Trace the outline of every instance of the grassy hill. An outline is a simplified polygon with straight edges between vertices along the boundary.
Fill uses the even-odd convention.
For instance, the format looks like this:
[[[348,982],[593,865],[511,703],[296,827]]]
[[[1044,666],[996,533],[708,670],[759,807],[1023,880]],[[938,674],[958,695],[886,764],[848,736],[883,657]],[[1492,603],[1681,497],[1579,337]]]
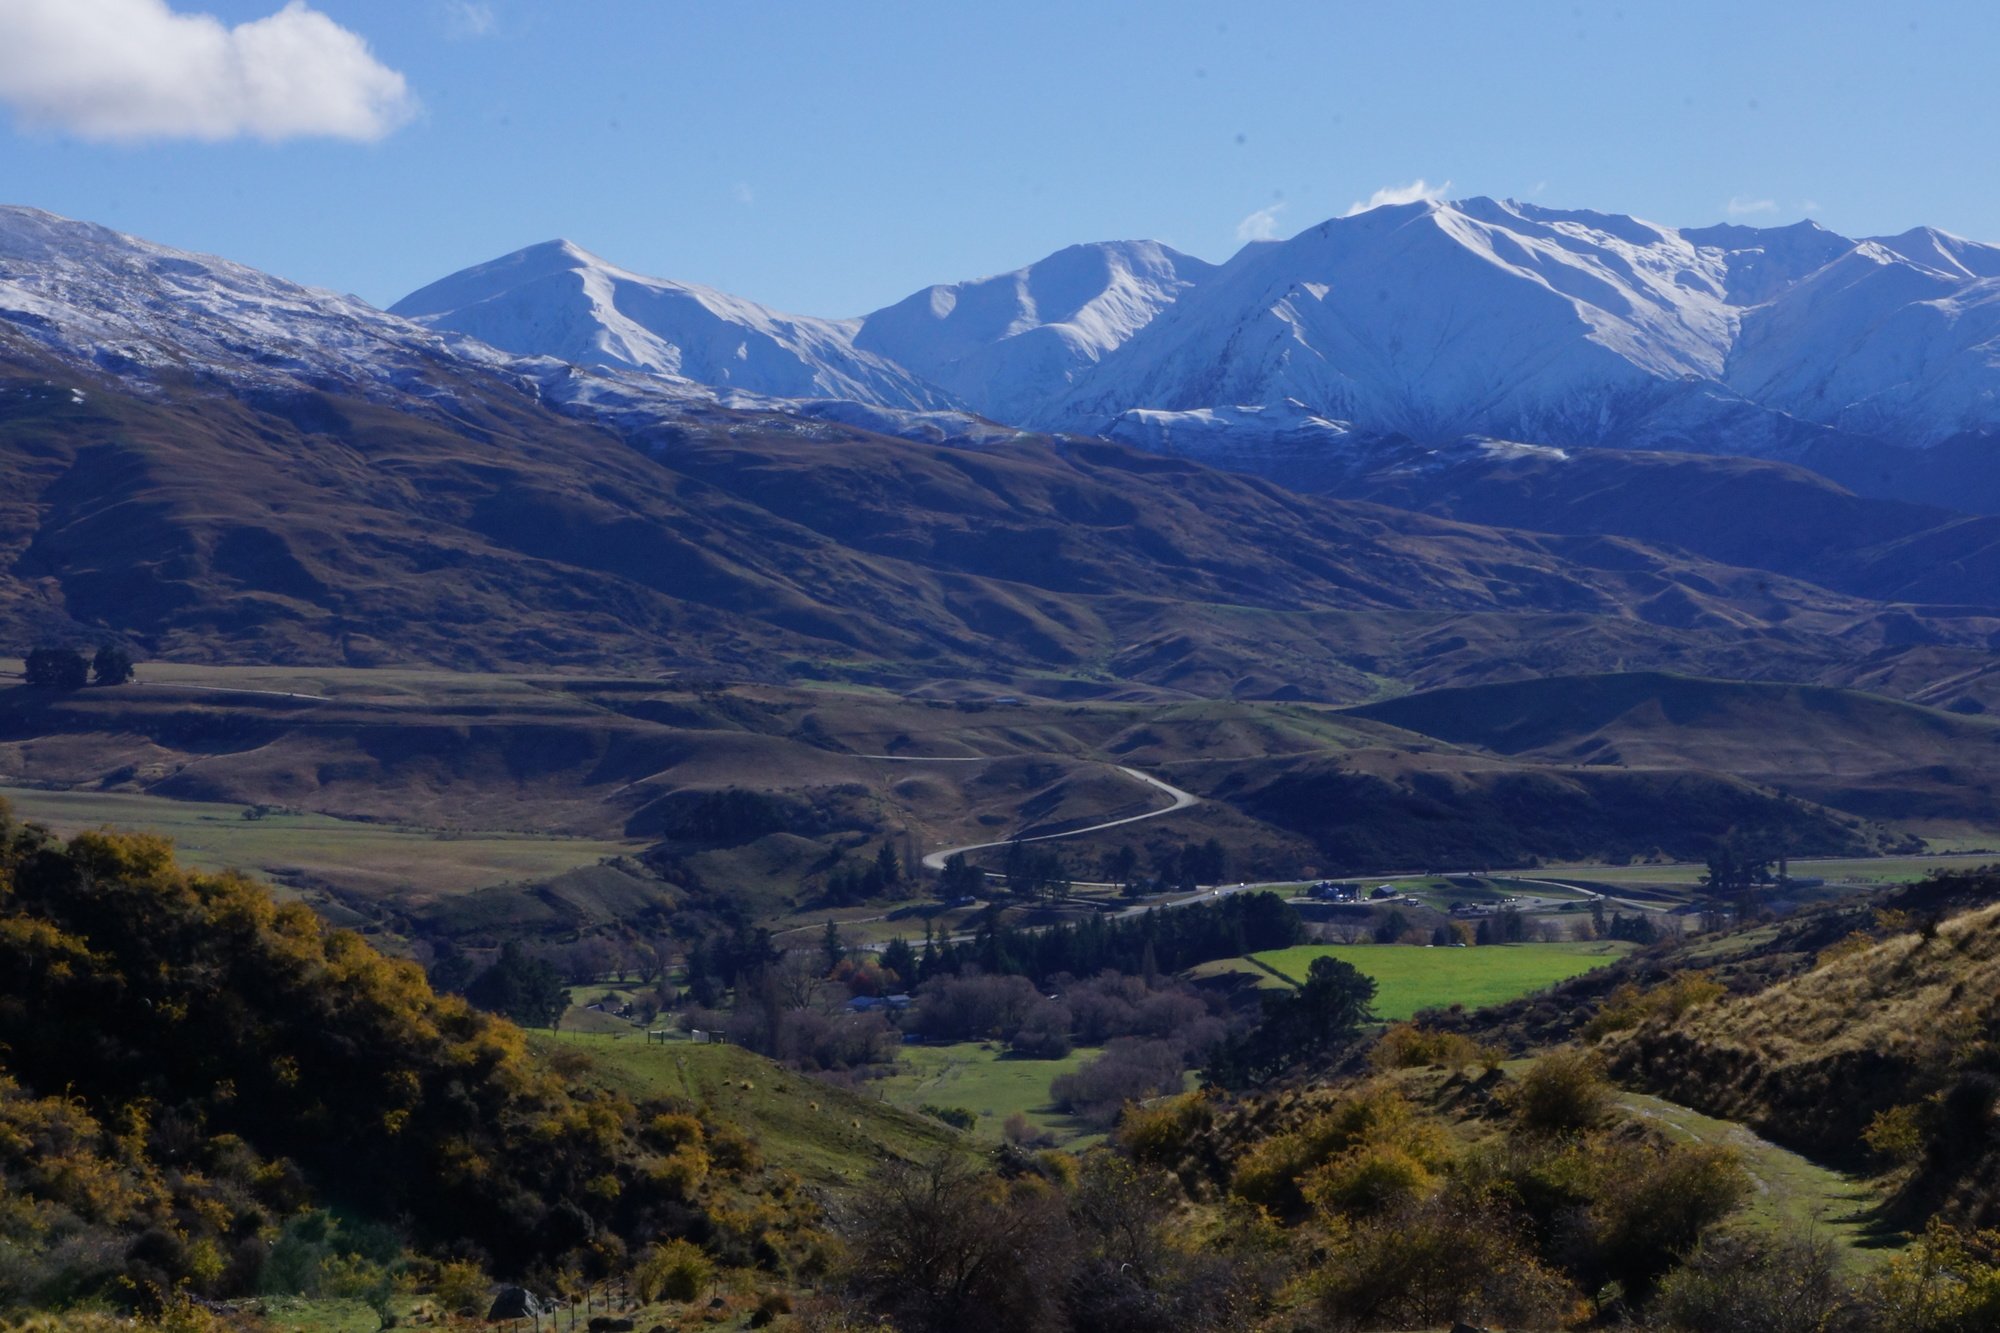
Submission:
[[[1904,1169],[1898,1203],[1905,1218],[1940,1211],[1959,1221],[1989,1226],[2000,1214],[2000,1141],[1991,1133],[2000,1057],[1994,1046],[1995,994],[2000,992],[2000,905],[1957,911],[1923,905],[1939,886],[1980,886],[1994,894],[1990,877],[1944,878],[1900,898],[1915,905],[1879,919],[1852,917],[1853,931],[1774,984],[1728,997],[1678,1019],[1646,1021],[1610,1039],[1609,1055],[1620,1076],[1713,1115],[1748,1123],[1774,1139],[1824,1159]]]
[[[1716,680],[1643,672],[1545,679],[1417,694],[1353,709],[1359,716],[1450,742],[1549,764],[1615,766],[1643,770],[1707,770],[1789,790],[1820,804],[1871,819],[1916,819],[1944,827],[1956,822],[1989,826],[2000,820],[2000,723],[1855,691],[1812,686]]]
[[[939,1153],[974,1152],[963,1134],[938,1121],[881,1099],[799,1074],[742,1048],[718,1044],[696,1044],[677,1032],[668,1044],[648,1044],[640,1034],[623,1037],[534,1034],[530,1042],[534,1049],[584,1060],[591,1076],[637,1100],[679,1099],[696,1107],[704,1118],[728,1124],[751,1136],[763,1161],[819,1187],[851,1187],[885,1161],[928,1159]]]
[[[1911,846],[1910,832],[1991,846],[2000,817],[1984,788],[2000,753],[1997,724],[1849,691],[1637,674],[1430,692],[1350,711],[1302,702],[1012,696],[933,686],[902,695],[862,686],[717,684],[697,678],[444,672],[410,668],[229,667],[147,662],[132,685],[67,694],[0,686],[0,785],[20,792],[23,811],[68,831],[109,823],[153,828],[181,840],[194,864],[256,871],[344,923],[399,930],[418,920],[446,933],[570,932],[667,909],[682,900],[670,887],[598,862],[659,848],[676,875],[783,929],[825,920],[818,891],[842,856],[868,858],[888,839],[909,852],[1066,829],[1159,809],[1166,798],[1117,770],[1133,765],[1209,798],[1166,818],[1051,844],[1080,879],[1098,878],[1103,857],[1129,842],[1141,855],[1216,838],[1236,880],[1664,857],[1697,862],[1731,830],[1790,828],[1794,855],[1853,855]],[[733,788],[756,795],[770,818],[720,838],[686,826],[705,796]]]
[[[1963,491],[1937,494],[1928,504],[1879,497],[1882,478],[1872,474],[1862,496],[1803,466],[1760,459],[1588,448],[1556,454],[1467,452],[1441,467],[1433,456],[1422,467],[1390,466],[1346,484],[1342,491],[1469,522],[1548,533],[1614,535],[1692,551],[1730,565],[1771,570],[1862,596],[1907,604],[1990,605],[2000,582],[2000,524],[1991,505]],[[1865,468],[1878,475],[1879,461]]]

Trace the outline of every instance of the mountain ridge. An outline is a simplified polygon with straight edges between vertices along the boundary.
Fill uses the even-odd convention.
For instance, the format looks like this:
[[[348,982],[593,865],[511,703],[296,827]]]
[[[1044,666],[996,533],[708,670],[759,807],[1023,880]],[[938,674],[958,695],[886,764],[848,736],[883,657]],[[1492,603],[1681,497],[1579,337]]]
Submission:
[[[933,286],[855,320],[822,322],[852,350],[903,368],[941,401],[1012,426],[1106,435],[1173,452],[1179,437],[1210,461],[1259,471],[1261,455],[1297,435],[1292,417],[1332,423],[1312,439],[1332,451],[1389,435],[1435,444],[1481,434],[1571,446],[1664,448],[1802,460],[1860,439],[1881,450],[1933,446],[2000,423],[2000,361],[1987,349],[2000,330],[2000,248],[1921,226],[1892,237],[1848,239],[1809,221],[1766,229],[1733,224],[1673,229],[1623,215],[1482,198],[1389,205],[1320,223],[1282,241],[1255,242],[1216,265],[1148,241],[1074,245],[1007,274]],[[404,301],[395,308],[528,354],[565,354],[557,341],[489,327],[466,312],[418,310]],[[879,408],[921,406],[907,387],[853,395]],[[739,373],[725,382],[754,392],[781,393],[783,381]]]

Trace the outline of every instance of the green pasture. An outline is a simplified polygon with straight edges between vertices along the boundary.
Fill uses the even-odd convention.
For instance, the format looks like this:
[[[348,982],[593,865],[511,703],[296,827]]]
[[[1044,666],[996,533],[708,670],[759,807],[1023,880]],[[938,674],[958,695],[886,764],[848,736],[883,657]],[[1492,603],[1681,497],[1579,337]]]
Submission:
[[[732,1125],[752,1135],[767,1161],[823,1186],[858,1183],[886,1159],[916,1160],[968,1145],[964,1136],[949,1126],[876,1099],[871,1088],[858,1092],[790,1071],[741,1047],[695,1043],[680,1034],[666,1045],[649,1043],[640,1029],[628,1029],[626,1035],[531,1032],[530,1041],[538,1050],[584,1052],[603,1079],[636,1099],[680,1098],[694,1105],[707,1117]]]
[[[1295,983],[1302,983],[1313,960],[1329,956],[1351,964],[1377,982],[1375,1010],[1384,1020],[1405,1020],[1421,1010],[1460,1004],[1472,1010],[1510,1000],[1615,961],[1634,947],[1626,941],[1536,943],[1455,948],[1396,945],[1305,945],[1251,955],[1251,961]]]
[[[998,1139],[1005,1121],[1018,1111],[1032,1124],[1050,1133],[1066,1147],[1076,1147],[1102,1137],[1094,1128],[1054,1108],[1048,1090],[1055,1077],[1074,1070],[1100,1053],[1097,1048],[1080,1048],[1056,1061],[1018,1058],[991,1044],[961,1043],[904,1047],[894,1073],[865,1085],[892,1105],[915,1111],[926,1103],[969,1110],[980,1118],[974,1132],[983,1138]]]

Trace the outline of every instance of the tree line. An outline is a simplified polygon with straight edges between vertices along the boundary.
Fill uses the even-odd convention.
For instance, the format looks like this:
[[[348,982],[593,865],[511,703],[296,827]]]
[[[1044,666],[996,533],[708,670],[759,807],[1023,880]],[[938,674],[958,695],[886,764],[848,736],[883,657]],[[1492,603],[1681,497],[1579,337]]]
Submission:
[[[29,686],[67,691],[81,689],[93,680],[99,686],[125,684],[133,678],[135,663],[131,652],[120,645],[106,642],[91,658],[76,649],[59,647],[39,647],[29,652],[24,661],[24,679]]]

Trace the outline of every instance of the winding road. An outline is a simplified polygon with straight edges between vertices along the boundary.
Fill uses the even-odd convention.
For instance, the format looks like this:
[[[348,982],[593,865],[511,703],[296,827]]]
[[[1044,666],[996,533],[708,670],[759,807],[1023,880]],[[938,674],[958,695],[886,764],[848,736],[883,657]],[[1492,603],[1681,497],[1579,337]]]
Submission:
[[[1167,795],[1172,802],[1166,807],[1070,830],[1024,838],[1011,838],[945,848],[926,854],[922,859],[923,867],[940,871],[950,857],[958,854],[1007,846],[1014,842],[1037,842],[1081,836],[1170,814],[1200,803],[1202,798],[1133,768],[1117,765],[1117,771]],[[918,763],[929,762],[962,763],[991,762],[997,757],[982,756],[962,757],[940,757],[877,755],[859,755],[863,759]]]

